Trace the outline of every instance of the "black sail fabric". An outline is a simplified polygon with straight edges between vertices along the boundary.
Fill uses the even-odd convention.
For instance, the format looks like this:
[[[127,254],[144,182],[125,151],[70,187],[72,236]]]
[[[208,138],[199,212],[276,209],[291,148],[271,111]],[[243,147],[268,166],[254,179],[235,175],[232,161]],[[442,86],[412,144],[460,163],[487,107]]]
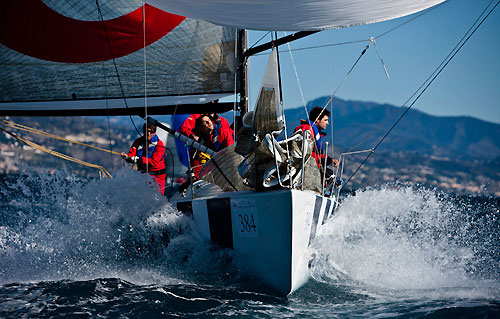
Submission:
[[[146,102],[149,106],[206,103],[235,92],[236,57],[234,51],[237,30],[203,21],[170,14],[137,0],[109,0],[93,1],[72,0],[63,2],[52,0],[28,0],[20,2],[8,2],[2,5],[0,16],[0,113],[11,110],[30,112],[44,110],[67,110],[118,109],[127,107],[122,99],[127,98],[128,107],[143,107]]]

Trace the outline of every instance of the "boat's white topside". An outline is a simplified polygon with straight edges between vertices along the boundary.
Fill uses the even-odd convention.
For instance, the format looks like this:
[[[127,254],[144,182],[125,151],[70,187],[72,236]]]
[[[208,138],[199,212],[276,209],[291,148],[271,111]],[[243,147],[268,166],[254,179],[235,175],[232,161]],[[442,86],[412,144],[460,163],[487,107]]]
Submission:
[[[266,192],[257,192],[249,191],[212,194],[204,197],[174,202],[178,209],[192,215],[195,224],[201,236],[223,247],[232,248],[235,254],[235,260],[240,269],[257,278],[280,293],[286,295],[301,287],[309,278],[308,264],[310,257],[308,246],[314,238],[318,228],[326,219],[333,208],[332,199],[323,197],[311,191],[290,190],[286,189]]]

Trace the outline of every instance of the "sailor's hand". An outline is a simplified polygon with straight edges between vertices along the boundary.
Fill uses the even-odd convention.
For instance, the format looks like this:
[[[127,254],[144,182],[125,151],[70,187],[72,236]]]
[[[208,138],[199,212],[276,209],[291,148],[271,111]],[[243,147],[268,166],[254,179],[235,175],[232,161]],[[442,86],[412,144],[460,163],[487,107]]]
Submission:
[[[129,163],[135,163],[133,164],[137,163],[138,159],[138,157],[136,156],[131,157],[126,155],[124,156],[126,157],[123,157],[124,160]]]
[[[128,156],[124,153],[123,152],[119,155],[123,158],[121,159],[126,159]]]
[[[198,142],[199,140],[199,136],[198,136],[194,134],[190,134],[189,137],[194,140]]]

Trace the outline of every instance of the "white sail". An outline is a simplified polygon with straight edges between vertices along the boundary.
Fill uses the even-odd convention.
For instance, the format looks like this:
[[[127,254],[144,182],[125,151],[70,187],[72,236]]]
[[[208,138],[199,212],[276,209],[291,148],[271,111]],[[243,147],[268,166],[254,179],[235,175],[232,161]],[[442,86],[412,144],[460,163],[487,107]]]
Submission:
[[[278,70],[277,54],[276,50],[272,50],[268,63],[257,101],[254,114],[253,124],[254,132],[265,132],[280,131],[284,128],[283,111],[283,107],[280,101],[280,94]]]
[[[389,20],[411,14],[425,9],[443,2],[445,0],[289,0],[285,1],[277,0],[266,0],[262,1],[250,0],[146,0],[146,2],[168,12],[209,21],[218,24],[248,29],[259,30],[293,31],[300,30],[318,30],[359,25]]]

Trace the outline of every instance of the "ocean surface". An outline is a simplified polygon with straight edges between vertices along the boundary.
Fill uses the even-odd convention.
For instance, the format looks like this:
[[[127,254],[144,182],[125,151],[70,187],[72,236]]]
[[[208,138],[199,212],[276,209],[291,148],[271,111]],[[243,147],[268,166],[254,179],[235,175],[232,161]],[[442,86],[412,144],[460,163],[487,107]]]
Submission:
[[[312,277],[306,285],[288,297],[279,296],[235,268],[231,251],[218,248],[203,240],[197,235],[189,218],[181,214],[153,189],[148,177],[131,171],[118,171],[112,180],[86,180],[58,172],[50,174],[34,170],[26,176],[0,176],[0,318],[388,318],[500,318],[500,198],[457,196],[413,185],[387,185],[358,191],[344,198],[340,207],[318,235],[310,248]]]

